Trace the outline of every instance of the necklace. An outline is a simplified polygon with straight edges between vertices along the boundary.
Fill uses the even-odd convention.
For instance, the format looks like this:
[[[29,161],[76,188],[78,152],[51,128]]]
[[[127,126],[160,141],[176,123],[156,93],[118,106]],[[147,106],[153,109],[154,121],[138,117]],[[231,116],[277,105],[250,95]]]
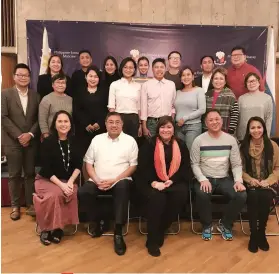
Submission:
[[[65,154],[61,145],[61,143],[59,139],[58,141],[62,155],[64,168],[68,173],[68,171],[70,163],[70,145],[68,141],[68,160],[67,158],[68,162],[66,166]]]

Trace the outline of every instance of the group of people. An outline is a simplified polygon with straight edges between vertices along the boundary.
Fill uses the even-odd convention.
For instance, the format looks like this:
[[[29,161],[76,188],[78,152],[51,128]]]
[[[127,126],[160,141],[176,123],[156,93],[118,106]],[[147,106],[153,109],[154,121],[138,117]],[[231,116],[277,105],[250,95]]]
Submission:
[[[211,194],[218,193],[225,195],[228,201],[227,208],[217,227],[225,241],[233,239],[232,229],[234,221],[246,202],[251,233],[248,249],[252,252],[257,252],[258,248],[268,251],[269,247],[265,234],[270,205],[275,191],[273,187],[279,180],[279,147],[269,138],[271,127],[273,107],[271,97],[263,92],[263,82],[259,72],[255,67],[246,63],[246,53],[243,47],[234,47],[231,53],[232,66],[227,71],[223,68],[214,69],[214,59],[210,56],[201,57],[202,76],[195,78],[191,67],[181,67],[181,54],[175,50],[168,55],[168,72],[165,59],[157,58],[152,63],[153,78],[148,78],[149,60],[143,56],[136,60],[130,57],[124,58],[119,67],[114,57],[109,55],[105,60],[102,72],[92,64],[91,52],[84,50],[79,53],[80,70],[75,71],[71,78],[64,74],[62,57],[55,55],[50,57],[46,74],[38,77],[37,93],[28,88],[30,81],[30,68],[24,64],[18,64],[14,70],[15,87],[2,91],[2,141],[7,158],[12,211],[10,216],[13,221],[20,219],[20,200],[22,169],[24,173],[27,214],[32,216],[36,213],[37,222],[41,230],[40,240],[42,244],[60,243],[65,224],[79,224],[79,214],[84,214],[87,222],[96,222],[95,228],[91,233],[93,237],[100,237],[107,228],[101,208],[99,195],[112,195],[115,226],[114,233],[114,250],[119,255],[125,254],[127,248],[121,231],[127,220],[131,188],[138,194],[143,216],[147,218],[147,238],[146,245],[149,255],[160,256],[160,248],[164,243],[165,233],[187,201],[189,190],[192,186],[196,194],[197,207],[202,225],[202,238],[207,241],[212,239]],[[40,142],[40,172],[35,176],[35,163],[38,139]],[[81,178],[84,183],[78,188],[76,182]],[[237,137],[241,144],[239,149]]]

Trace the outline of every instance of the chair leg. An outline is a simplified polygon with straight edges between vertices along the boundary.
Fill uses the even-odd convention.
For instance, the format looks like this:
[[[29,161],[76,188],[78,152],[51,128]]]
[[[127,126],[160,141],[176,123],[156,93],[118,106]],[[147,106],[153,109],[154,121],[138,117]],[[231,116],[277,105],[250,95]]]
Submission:
[[[40,229],[37,222],[35,228],[35,232],[39,237],[41,235],[41,231],[38,230]]]
[[[274,198],[273,200],[273,204],[272,211],[274,210],[278,226],[279,226],[279,214],[277,208],[277,207],[279,204],[279,202],[276,202]],[[268,232],[267,234],[266,232],[266,236],[279,236],[279,232]]]
[[[246,222],[248,222],[248,220],[243,221],[245,220],[242,219],[242,215],[243,214],[239,213],[240,222],[241,228],[242,231],[245,235],[250,236],[250,233],[248,233],[245,231],[243,223]]]

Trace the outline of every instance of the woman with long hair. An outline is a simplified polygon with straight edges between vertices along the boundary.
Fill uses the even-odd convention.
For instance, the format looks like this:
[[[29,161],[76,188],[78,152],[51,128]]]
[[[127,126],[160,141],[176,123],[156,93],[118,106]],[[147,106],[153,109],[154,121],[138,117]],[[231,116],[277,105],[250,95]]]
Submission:
[[[177,90],[177,93],[174,105],[176,110],[176,117],[175,117],[177,128],[177,135],[181,140],[185,142],[189,150],[190,150],[193,142],[196,137],[200,135],[202,131],[201,118],[206,110],[206,104],[204,90],[200,87],[196,87],[194,81],[194,72],[190,67],[186,66],[180,71],[181,82],[183,86],[182,90]]]
[[[71,115],[67,112],[62,110],[55,114],[51,127],[50,136],[43,141],[41,155],[41,169],[36,178],[35,185],[35,193],[33,197],[34,206],[36,213],[36,220],[41,231],[40,240],[43,245],[48,245],[52,242],[59,244],[63,236],[63,229],[65,225],[71,224],[75,225],[79,223],[78,216],[77,191],[77,186],[75,182],[80,173],[82,165],[82,158],[79,153],[76,145],[73,139],[73,124]]]
[[[65,74],[63,70],[63,60],[61,56],[59,55],[53,54],[49,59],[47,69],[45,74],[39,75],[37,85],[37,91],[39,94],[42,101],[43,97],[53,92],[52,81],[52,77],[57,74]],[[67,83],[65,91],[66,94],[72,97],[71,81],[70,77],[66,75],[66,81]]]
[[[273,185],[279,182],[279,149],[277,144],[273,141],[269,139],[264,119],[257,117],[251,117],[248,122],[245,136],[241,144],[240,150],[242,158],[243,170],[243,180],[247,186],[247,207],[251,234],[248,246],[249,251],[254,253],[258,251],[258,248],[265,251],[269,251],[269,245],[267,241],[265,233],[272,199],[274,194]]]

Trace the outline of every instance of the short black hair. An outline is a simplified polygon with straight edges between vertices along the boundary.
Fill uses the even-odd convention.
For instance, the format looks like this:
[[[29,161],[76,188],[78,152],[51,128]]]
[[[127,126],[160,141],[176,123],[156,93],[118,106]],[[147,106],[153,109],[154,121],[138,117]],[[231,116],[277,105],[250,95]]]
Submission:
[[[220,116],[220,118],[221,116],[222,118],[221,113],[218,109],[213,108],[208,110],[207,110],[205,114],[204,115],[204,119],[206,119],[209,114],[213,112],[215,112],[219,114]]]
[[[31,70],[30,70],[29,66],[23,63],[20,63],[16,65],[13,72],[14,76],[16,73],[17,69],[24,69],[28,70],[29,74],[31,74]]]
[[[60,73],[56,74],[51,78],[52,84],[57,80],[65,80],[67,83],[67,78],[65,74],[63,73]]]
[[[123,75],[123,69],[125,65],[129,62],[132,62],[134,66],[134,72],[132,76],[135,76],[136,74],[137,69],[137,65],[135,61],[131,57],[127,57],[123,59],[120,65],[119,70],[119,75],[122,79]]]
[[[147,57],[143,56],[139,58],[137,62],[139,64],[140,61],[145,60],[148,62],[149,65],[149,59]]]
[[[246,55],[246,49],[244,47],[240,46],[236,46],[232,48],[231,53],[231,55],[233,51],[237,50],[241,50],[244,55]]]
[[[92,70],[96,72],[96,73],[99,78],[99,84],[101,81],[101,73],[98,67],[94,65],[92,65],[88,67],[85,73],[86,77],[88,75],[91,70],[92,72]]]
[[[79,56],[84,53],[86,53],[90,55],[90,57],[92,57],[91,52],[89,50],[85,49],[84,49],[80,51],[79,52]]]
[[[182,56],[180,52],[176,51],[171,51],[168,55],[168,59],[170,59],[170,56],[174,53],[178,54],[180,57],[181,59],[182,57]]]
[[[207,55],[203,55],[205,56],[202,56],[200,60],[200,64],[202,64],[203,60],[206,58],[210,58],[214,64],[214,60],[213,56]]]
[[[152,68],[156,63],[160,62],[164,64],[166,67],[166,62],[164,58],[158,58],[154,59],[152,63]]]
[[[122,122],[124,122],[121,114],[117,112],[113,111],[115,112],[108,112],[108,113],[105,119],[105,123],[111,116],[119,116]]]

